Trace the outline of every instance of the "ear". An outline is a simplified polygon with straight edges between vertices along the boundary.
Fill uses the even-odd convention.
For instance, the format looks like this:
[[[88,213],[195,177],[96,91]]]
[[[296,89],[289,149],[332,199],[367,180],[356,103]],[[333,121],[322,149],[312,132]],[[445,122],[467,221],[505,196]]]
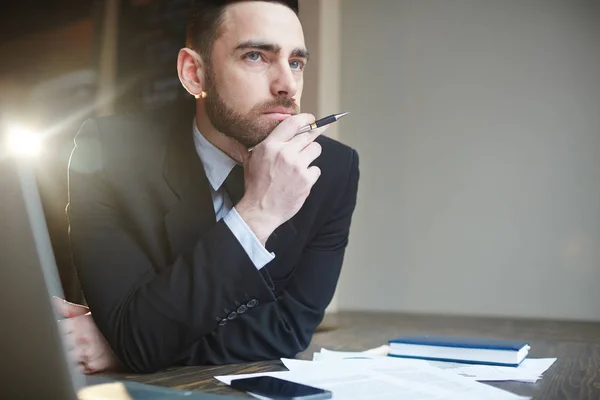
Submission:
[[[203,62],[200,56],[194,51],[188,48],[184,48],[179,51],[177,62],[177,67],[179,79],[182,84],[187,91],[196,98],[204,97],[205,95],[203,90],[204,84],[204,74],[205,70]]]

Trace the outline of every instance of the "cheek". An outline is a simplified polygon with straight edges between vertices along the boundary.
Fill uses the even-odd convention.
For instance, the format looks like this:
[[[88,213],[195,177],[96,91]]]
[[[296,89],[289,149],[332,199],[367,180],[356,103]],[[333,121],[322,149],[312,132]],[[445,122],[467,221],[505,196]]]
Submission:
[[[298,80],[297,89],[296,93],[294,97],[298,106],[300,106],[303,92],[303,80],[302,78]]]
[[[218,87],[219,95],[226,104],[241,114],[249,112],[256,103],[260,101],[264,96],[261,97],[261,77],[253,76],[248,76],[239,73],[237,74],[230,74],[227,80],[221,83]]]

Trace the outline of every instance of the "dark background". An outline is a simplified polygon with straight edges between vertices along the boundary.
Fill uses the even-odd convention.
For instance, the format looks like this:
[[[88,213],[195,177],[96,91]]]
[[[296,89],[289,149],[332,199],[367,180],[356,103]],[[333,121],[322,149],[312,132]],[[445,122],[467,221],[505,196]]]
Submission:
[[[99,0],[3,0],[0,4],[0,121],[3,136],[10,124],[16,123],[35,130],[52,131],[44,138],[43,151],[36,159],[38,182],[57,263],[66,296],[71,301],[83,302],[70,256],[65,208],[67,203],[67,164],[77,131],[85,119],[98,114],[96,100],[104,22],[105,1]],[[115,113],[127,112],[190,100],[179,83],[176,72],[176,59],[179,49],[185,45],[185,29],[189,0],[122,0],[119,4],[117,63],[113,66],[116,76]]]

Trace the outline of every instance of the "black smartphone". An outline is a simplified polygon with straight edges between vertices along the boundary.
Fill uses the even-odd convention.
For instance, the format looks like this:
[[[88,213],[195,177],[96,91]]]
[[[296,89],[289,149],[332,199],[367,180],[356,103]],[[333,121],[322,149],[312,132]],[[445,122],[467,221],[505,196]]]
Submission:
[[[267,397],[274,400],[311,400],[332,399],[332,394],[330,391],[277,378],[268,376],[261,376],[259,377],[245,378],[232,380],[230,386],[234,389],[255,394],[261,396]]]

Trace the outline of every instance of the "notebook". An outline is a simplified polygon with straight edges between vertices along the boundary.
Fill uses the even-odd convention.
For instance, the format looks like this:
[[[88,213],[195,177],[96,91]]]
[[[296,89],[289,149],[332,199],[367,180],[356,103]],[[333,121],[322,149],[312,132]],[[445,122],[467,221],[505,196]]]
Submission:
[[[506,366],[518,366],[527,357],[530,347],[527,342],[520,341],[477,337],[453,336],[425,335],[399,337],[389,341],[390,349],[388,356],[444,361]]]

